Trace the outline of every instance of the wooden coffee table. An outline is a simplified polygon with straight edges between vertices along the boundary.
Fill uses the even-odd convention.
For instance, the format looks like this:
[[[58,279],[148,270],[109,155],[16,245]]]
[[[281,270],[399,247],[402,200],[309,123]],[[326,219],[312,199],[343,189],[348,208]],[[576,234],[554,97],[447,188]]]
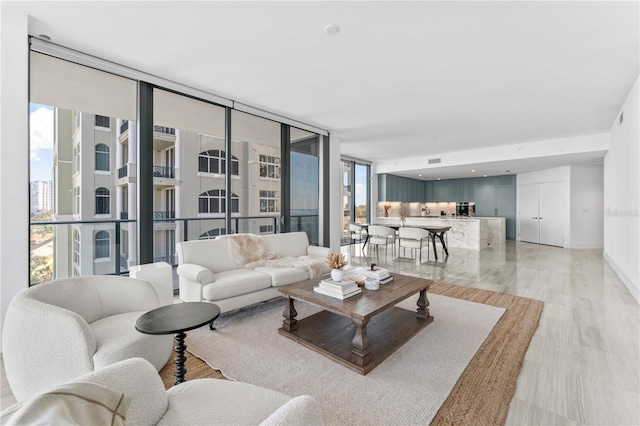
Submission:
[[[362,293],[344,300],[323,295],[313,291],[313,287],[319,284],[320,278],[313,279],[283,287],[279,289],[286,299],[283,323],[279,333],[331,359],[336,362],[361,374],[365,375],[426,326],[433,321],[433,317],[429,315],[427,293],[432,280],[394,274],[394,281],[380,286],[379,290],[367,290],[362,287]],[[321,307],[323,311],[297,321],[294,300],[299,300]],[[420,293],[415,312],[393,306],[416,293]]]

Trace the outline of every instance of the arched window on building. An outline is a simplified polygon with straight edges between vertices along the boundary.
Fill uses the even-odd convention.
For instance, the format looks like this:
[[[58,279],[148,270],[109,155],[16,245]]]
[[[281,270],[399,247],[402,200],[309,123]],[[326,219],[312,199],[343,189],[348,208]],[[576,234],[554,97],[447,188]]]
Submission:
[[[219,150],[209,150],[200,153],[198,159],[198,168],[199,172],[221,174],[225,174],[225,167],[226,163],[225,156],[226,155],[225,151]],[[236,156],[232,155],[231,174],[237,176],[239,175],[239,161]]]
[[[199,195],[199,204],[198,209],[199,213],[225,213],[225,197],[226,191],[217,189],[207,191]],[[232,213],[239,213],[239,199],[238,194],[232,193],[231,196]]]
[[[214,239],[218,236],[221,235],[226,235],[226,230],[223,228],[219,228],[217,229],[212,229],[204,233],[199,236],[199,240]]]
[[[110,171],[110,151],[108,146],[104,144],[97,144],[95,147],[95,170],[100,171]]]
[[[110,193],[108,189],[103,187],[98,187],[95,192],[95,215],[106,214],[110,214]]]

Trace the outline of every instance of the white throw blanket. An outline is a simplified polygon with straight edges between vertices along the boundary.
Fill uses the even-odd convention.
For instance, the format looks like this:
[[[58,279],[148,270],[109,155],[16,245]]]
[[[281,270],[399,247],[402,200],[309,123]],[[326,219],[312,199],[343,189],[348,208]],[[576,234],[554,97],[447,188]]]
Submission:
[[[278,257],[277,253],[270,252],[268,244],[264,239],[256,235],[248,234],[237,234],[225,236],[228,242],[229,256],[234,259],[238,265],[245,267],[246,264],[260,260],[273,259]]]
[[[308,256],[292,257],[287,256],[274,259],[270,259],[258,260],[244,265],[243,268],[254,269],[261,267],[286,268],[293,267],[307,272],[310,278],[313,278],[320,275],[322,271],[323,260],[312,258]]]
[[[281,257],[276,253],[269,251],[268,243],[260,236],[249,234],[236,234],[227,236],[229,254],[241,267],[249,269],[255,269],[261,267],[286,268],[292,267],[307,272],[310,278],[320,275],[322,271],[323,260],[318,259],[314,259],[308,256],[292,257]]]

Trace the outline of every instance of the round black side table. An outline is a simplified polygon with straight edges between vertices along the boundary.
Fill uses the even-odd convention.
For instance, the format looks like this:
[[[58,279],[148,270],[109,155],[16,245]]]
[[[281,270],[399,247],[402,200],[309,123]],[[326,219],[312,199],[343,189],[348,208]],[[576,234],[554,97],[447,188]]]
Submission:
[[[186,331],[192,330],[213,322],[220,314],[220,308],[215,304],[204,302],[185,302],[159,307],[144,314],[137,319],[135,326],[136,330],[142,333],[155,335],[172,334],[176,334],[174,339],[175,343],[174,351],[176,352],[175,362],[176,366],[176,370],[174,374],[176,378],[175,386],[185,381],[185,375],[187,371],[184,365],[186,358],[184,352],[186,348],[184,341],[186,335]]]

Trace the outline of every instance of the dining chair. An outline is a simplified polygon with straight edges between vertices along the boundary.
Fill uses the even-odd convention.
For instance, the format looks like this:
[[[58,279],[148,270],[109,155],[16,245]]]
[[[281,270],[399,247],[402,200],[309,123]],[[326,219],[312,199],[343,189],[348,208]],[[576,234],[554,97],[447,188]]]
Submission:
[[[369,245],[375,245],[376,249],[376,255],[378,252],[378,246],[383,245],[386,249],[389,244],[393,245],[392,246],[392,250],[393,256],[395,253],[396,230],[390,227],[379,225],[370,225],[368,230],[369,234]]]
[[[435,245],[438,244],[442,247],[442,257],[444,258],[448,256],[448,252],[445,248],[442,241],[435,234],[429,233],[428,239],[427,250],[427,259],[429,259],[430,247],[433,244],[435,251]],[[444,231],[442,235],[444,240],[444,244],[448,247],[448,232]],[[438,260],[437,255],[438,254],[434,254],[436,262]]]
[[[349,225],[349,244],[351,249],[352,244],[358,244],[363,242],[367,235],[367,231],[361,226],[353,223]]]
[[[400,227],[398,231],[399,235],[399,248],[402,247],[404,255],[406,247],[411,249],[411,256],[413,256],[413,250],[420,250],[419,261],[421,261],[422,250],[426,244],[428,250],[429,240],[429,233],[427,230],[420,228],[404,227]]]

